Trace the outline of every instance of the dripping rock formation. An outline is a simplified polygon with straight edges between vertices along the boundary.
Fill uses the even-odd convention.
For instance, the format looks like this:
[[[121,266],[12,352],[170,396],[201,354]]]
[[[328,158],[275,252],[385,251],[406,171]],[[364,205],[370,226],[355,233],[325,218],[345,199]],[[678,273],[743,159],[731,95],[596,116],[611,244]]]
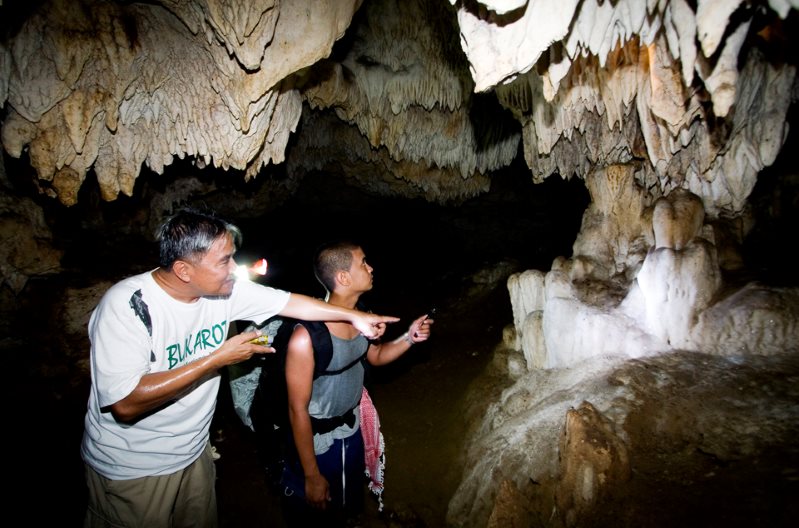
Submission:
[[[256,221],[284,206],[309,186],[324,196],[331,186],[346,186],[372,196],[470,212],[470,200],[494,196],[503,176],[542,187],[556,179],[579,184],[589,198],[578,231],[555,255],[539,250],[541,265],[527,270],[499,264],[509,255],[495,255],[489,285],[509,302],[511,315],[486,371],[476,376],[463,405],[469,428],[457,464],[464,469],[439,521],[454,526],[788,526],[799,514],[788,498],[797,495],[799,399],[799,285],[786,248],[795,237],[797,194],[795,119],[797,98],[797,0],[449,0],[157,0],[146,2],[103,0],[0,1],[0,234],[3,350],[15,355],[29,343],[14,331],[32,282],[54,279],[70,270],[70,255],[83,236],[148,240],[156,222],[183,203],[207,203],[237,221]],[[115,275],[104,269],[95,279],[70,285],[50,302],[66,337],[85,344],[86,315]],[[86,351],[60,343],[69,352],[48,354],[47,365],[87,379]],[[543,247],[547,235],[508,229],[491,234],[521,252]],[[153,261],[121,242],[110,251],[143,270]],[[657,494],[690,504],[687,510],[652,499]],[[71,233],[57,219],[80,215]],[[526,204],[543,215],[552,212],[543,201]],[[475,305],[465,319],[497,307]]]

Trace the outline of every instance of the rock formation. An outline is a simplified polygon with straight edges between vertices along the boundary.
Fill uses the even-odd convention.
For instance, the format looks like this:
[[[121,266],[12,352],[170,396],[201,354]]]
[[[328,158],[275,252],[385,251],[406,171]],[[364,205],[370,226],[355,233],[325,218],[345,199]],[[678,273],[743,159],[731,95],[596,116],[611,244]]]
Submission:
[[[457,15],[436,2],[370,2],[358,11],[358,18],[338,56],[329,58],[335,40],[344,35],[360,2],[217,2],[190,0],[146,4],[83,0],[79,2],[45,2],[0,46],[0,101],[9,108],[3,124],[3,146],[15,158],[27,150],[42,186],[65,204],[72,204],[88,170],[94,169],[106,201],[130,192],[143,164],[159,174],[176,157],[188,156],[199,164],[244,170],[246,179],[285,159],[287,141],[299,122],[302,99],[310,110],[332,109],[341,128],[354,126],[365,146],[339,152],[339,158],[384,165],[397,178],[440,199],[486,191],[486,174],[510,163],[521,137],[533,178],[586,176],[595,167],[636,161],[635,177],[654,198],[676,187],[687,188],[702,198],[708,215],[739,214],[760,170],[774,161],[787,131],[785,119],[795,75],[795,66],[771,55],[786,41],[781,22],[790,12],[783,1],[756,8],[742,2],[699,2],[695,11],[687,2],[564,2],[456,3]],[[306,149],[327,142],[325,128],[304,127],[314,132],[301,138]],[[489,98],[479,94],[492,90],[521,126],[521,133]],[[292,165],[293,173],[320,167],[321,159],[303,156]],[[458,30],[465,59],[457,49]]]
[[[742,263],[735,251],[751,227],[749,198],[761,172],[774,163],[788,136],[788,113],[796,98],[796,0],[762,1],[608,0],[369,0],[158,0],[151,2],[45,0],[24,7],[0,3],[0,103],[5,154],[31,163],[38,191],[65,206],[74,206],[90,172],[105,202],[131,195],[143,169],[160,175],[176,158],[227,171],[229,177],[264,182],[242,201],[251,211],[292,190],[307,173],[334,172],[377,195],[421,197],[433,203],[455,203],[489,191],[492,175],[523,153],[530,179],[539,183],[550,177],[583,179],[592,199],[571,254],[556,258],[549,270],[528,270],[507,280],[514,320],[501,350],[524,368],[507,368],[513,382],[469,441],[469,468],[449,510],[451,523],[473,526],[526,515],[511,505],[530,492],[525,478],[562,479],[551,487],[558,523],[577,526],[612,482],[623,487],[636,446],[621,431],[637,408],[622,372],[653,363],[670,374],[674,355],[692,351],[699,357],[769,358],[799,351],[799,294],[796,289],[724,281]],[[0,181],[4,251],[0,253],[4,298],[19,294],[28,278],[56,271],[58,252],[48,245],[49,233],[35,204],[19,196],[3,171]],[[213,184],[181,181],[153,199],[154,217],[180,202],[216,190]],[[574,439],[593,435],[605,447],[579,448]],[[566,458],[559,469],[549,457],[558,451]],[[565,423],[568,438],[556,445]]]
[[[358,2],[211,2],[187,0],[156,4],[81,1],[44,3],[24,21],[12,39],[2,49],[4,81],[0,100],[10,107],[3,123],[2,141],[7,152],[17,158],[26,150],[43,186],[66,205],[75,204],[78,189],[90,168],[95,171],[104,199],[113,201],[120,192],[130,195],[143,163],[158,174],[177,157],[191,156],[197,164],[244,170],[252,178],[267,164],[283,162],[287,140],[300,118],[301,100],[297,90],[281,88],[282,79],[324,57],[349,24]]]

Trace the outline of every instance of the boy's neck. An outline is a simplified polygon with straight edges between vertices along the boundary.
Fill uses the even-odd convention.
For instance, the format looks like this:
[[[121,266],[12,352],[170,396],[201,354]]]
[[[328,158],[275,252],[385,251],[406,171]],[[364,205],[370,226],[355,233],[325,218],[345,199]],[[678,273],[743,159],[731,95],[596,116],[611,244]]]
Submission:
[[[349,295],[343,295],[339,293],[331,292],[326,300],[326,302],[332,305],[344,307],[345,308],[354,309],[359,299],[360,295],[353,294]]]

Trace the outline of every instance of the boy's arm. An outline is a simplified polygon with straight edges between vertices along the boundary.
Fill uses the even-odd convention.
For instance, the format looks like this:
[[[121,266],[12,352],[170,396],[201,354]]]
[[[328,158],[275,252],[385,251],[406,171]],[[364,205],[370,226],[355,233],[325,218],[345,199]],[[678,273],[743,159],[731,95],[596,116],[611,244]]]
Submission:
[[[299,325],[294,331],[287,347],[286,366],[286,378],[288,394],[289,416],[296,448],[305,477],[306,502],[315,507],[325,509],[330,498],[328,482],[319,471],[314,450],[313,435],[308,407],[312,393],[314,361],[312,343],[308,331]]]
[[[412,322],[407,332],[391,342],[374,344],[369,347],[367,355],[367,359],[371,365],[378,366],[387,364],[395,360],[409,350],[412,345],[418,343],[425,341],[430,337],[430,326],[434,321],[425,315]]]

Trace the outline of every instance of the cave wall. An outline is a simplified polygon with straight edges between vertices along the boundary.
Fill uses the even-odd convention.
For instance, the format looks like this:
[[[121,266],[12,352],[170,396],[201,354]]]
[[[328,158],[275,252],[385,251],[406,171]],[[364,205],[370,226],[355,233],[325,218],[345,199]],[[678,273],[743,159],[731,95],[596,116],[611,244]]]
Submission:
[[[498,422],[481,425],[492,434],[473,439],[474,472],[466,474],[450,509],[453,523],[478,525],[489,517],[497,491],[520,467],[533,476],[554,469],[537,455],[484,448],[481,438],[546,453],[556,452],[545,437],[531,435],[536,428],[556,437],[563,407],[543,408],[546,419],[535,418],[531,383],[552,370],[568,384],[572,367],[612,355],[636,359],[686,349],[715,355],[770,356],[797,349],[797,290],[725,283],[724,276],[742,265],[734,251],[751,229],[750,196],[762,171],[775,162],[790,131],[789,112],[796,99],[796,0],[746,1],[450,0],[298,1],[167,0],[139,2],[45,0],[27,5],[3,3],[0,48],[1,141],[8,156],[25,160],[35,169],[30,180],[44,198],[72,208],[89,180],[106,203],[131,195],[143,170],[160,174],[176,160],[260,185],[248,194],[193,177],[171,181],[152,197],[150,221],[184,201],[214,193],[235,195],[229,213],[261,209],[267,201],[289,195],[306,173],[334,173],[377,194],[453,204],[489,191],[493,174],[522,154],[528,170],[524,177],[539,183],[551,177],[584,179],[592,199],[571,254],[555,259],[548,271],[532,270],[509,278],[514,320],[505,344],[519,378],[490,418],[525,415],[508,430]],[[2,173],[3,251],[0,255],[5,297],[21,291],[28,277],[58,272],[58,257],[37,203],[22,195]],[[594,400],[601,413],[611,407],[612,398]],[[557,393],[561,382],[546,383],[544,390]]]

